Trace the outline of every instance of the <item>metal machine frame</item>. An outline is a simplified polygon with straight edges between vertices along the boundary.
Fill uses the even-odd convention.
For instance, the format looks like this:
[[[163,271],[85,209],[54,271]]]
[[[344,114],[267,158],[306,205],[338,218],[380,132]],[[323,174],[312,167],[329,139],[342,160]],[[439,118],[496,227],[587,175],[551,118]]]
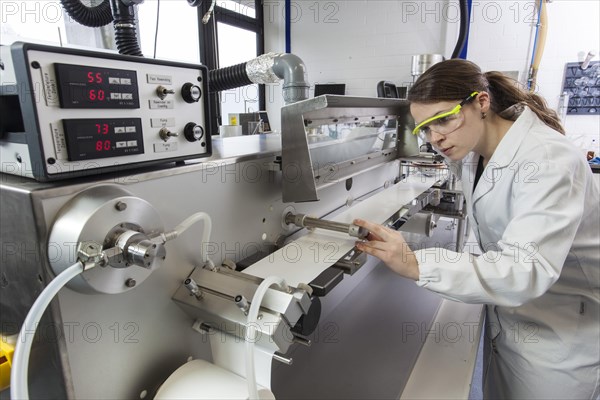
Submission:
[[[403,100],[326,95],[288,105],[282,108],[282,126],[286,127],[282,132],[282,169],[285,177],[282,188],[284,202],[319,201],[318,189],[330,184],[350,177],[382,163],[395,160],[400,156],[415,156],[419,154],[417,138],[410,134],[410,127],[413,122],[409,110],[409,103]],[[315,165],[311,158],[311,150],[306,133],[307,129],[328,124],[369,122],[372,121],[396,121],[396,146],[389,149],[384,149],[339,163],[323,165]]]
[[[70,288],[63,289],[40,328],[59,327],[54,341],[42,336],[33,349],[32,374],[49,378],[50,383],[31,387],[32,396],[44,394],[64,398],[99,397],[131,398],[154,394],[162,382],[190,357],[211,360],[210,348],[199,331],[223,330],[243,338],[244,311],[233,300],[238,296],[252,297],[260,279],[220,265],[226,259],[241,261],[263,250],[275,248],[303,234],[284,224],[292,206],[295,213],[314,215],[318,218],[330,216],[394,185],[409,185],[401,180],[399,154],[407,155],[416,149],[416,138],[407,135],[409,122],[407,103],[401,100],[326,96],[283,107],[283,126],[291,126],[281,135],[260,135],[215,141],[213,157],[185,165],[156,168],[144,172],[113,174],[67,182],[43,183],[1,174],[2,217],[1,240],[6,259],[0,266],[3,279],[2,325],[15,334],[39,291],[52,277],[50,266],[59,257],[73,256],[55,254],[56,244],[49,241],[56,226],[62,226],[62,216],[71,215],[73,200],[106,186],[117,195],[100,201],[99,209],[112,209],[107,218],[117,218],[123,193],[129,193],[133,204],[146,204],[155,211],[144,210],[144,215],[160,215],[165,226],[172,226],[199,209],[213,215],[212,254],[218,265],[212,270],[199,262],[198,229],[166,245],[166,260],[138,285],[128,288],[127,269],[112,273],[111,287],[122,287],[116,294],[83,294]],[[361,281],[368,281],[378,262],[353,249],[306,286],[293,288],[287,293],[272,291],[263,311],[264,321],[276,327],[266,337],[266,346],[277,351],[272,359],[288,364],[297,344],[308,344],[312,330],[294,331],[302,317],[313,317],[313,322],[304,324],[318,330],[315,323],[328,317],[339,318],[338,309],[346,315],[355,313],[356,304],[364,305],[365,299],[377,299],[378,292],[365,297]],[[340,174],[329,182],[319,182],[320,169],[313,169],[305,128],[320,122],[369,120],[377,116],[398,121],[395,146],[335,164]],[[420,210],[440,202],[440,190],[430,189],[406,204],[398,204],[387,223],[391,226],[399,226]],[[306,370],[300,362],[298,370],[273,368],[274,389],[284,394],[304,384]],[[395,359],[393,369],[401,370],[405,380],[418,356],[421,342],[393,342],[394,349],[403,356]],[[421,291],[422,298],[417,323],[429,327],[439,304],[439,297]],[[302,183],[287,181],[285,169],[294,164],[302,166]],[[389,305],[391,315],[408,311],[405,302],[399,301]],[[391,377],[395,383],[390,391],[401,391],[405,381]],[[365,365],[369,370],[390,369],[387,365]],[[104,334],[100,337],[89,337],[98,326]],[[355,373],[360,373],[358,366],[344,365]],[[346,341],[356,339],[349,328]],[[289,377],[292,370],[296,380],[295,384]],[[284,388],[280,384],[283,380],[291,385]],[[331,385],[332,391],[341,390],[339,386]],[[352,279],[343,279],[344,275],[354,275]],[[67,328],[77,332],[73,338]],[[328,385],[325,376],[320,385]]]

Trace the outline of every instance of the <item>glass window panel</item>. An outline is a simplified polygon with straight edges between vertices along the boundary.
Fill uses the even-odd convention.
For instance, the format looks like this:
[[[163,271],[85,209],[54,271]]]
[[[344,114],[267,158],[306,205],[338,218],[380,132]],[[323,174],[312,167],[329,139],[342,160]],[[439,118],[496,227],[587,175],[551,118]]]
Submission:
[[[249,0],[232,1],[234,0],[219,0],[216,2],[216,6],[230,10],[246,16],[252,18],[256,18],[256,13],[254,7],[254,0],[247,1]]]
[[[256,33],[222,23],[217,23],[218,35],[218,44],[219,64],[220,68],[234,65],[254,59],[257,55],[256,38]],[[221,92],[221,113],[224,125],[229,124],[229,113],[238,113],[259,111],[259,92],[257,83],[245,87],[233,89]]]
[[[157,47],[157,58],[175,60],[193,63],[198,63],[200,59],[199,50],[199,43],[197,9],[192,7],[185,1],[160,0],[160,14]],[[145,0],[138,8],[140,38],[142,51],[145,57],[153,57],[156,28],[157,6],[157,0]]]
[[[7,45],[11,44],[16,41],[39,42],[51,44],[60,44],[62,35],[62,41],[66,44],[65,25],[65,20],[62,7],[58,0],[39,0],[37,1],[2,1],[0,15],[1,20],[0,29],[0,44]]]
[[[61,43],[90,47],[104,47],[100,30],[82,26],[66,15],[59,0],[39,0],[35,1],[1,1],[0,43],[6,45],[18,41],[41,42],[57,45]],[[168,59],[196,63],[200,61],[197,12],[185,1],[160,0],[160,22],[157,47],[157,58]],[[156,24],[157,0],[147,0],[137,7],[141,47],[145,57],[153,57]],[[112,31],[112,23],[103,28]],[[83,3],[89,5],[89,0]]]

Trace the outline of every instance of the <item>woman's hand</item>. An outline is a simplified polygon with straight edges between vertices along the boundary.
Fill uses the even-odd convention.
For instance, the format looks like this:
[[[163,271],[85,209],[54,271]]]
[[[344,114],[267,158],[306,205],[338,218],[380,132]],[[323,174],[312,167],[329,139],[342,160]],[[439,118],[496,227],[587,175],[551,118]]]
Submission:
[[[402,235],[398,232],[378,224],[359,219],[352,221],[356,225],[366,228],[370,233],[367,238],[367,241],[357,242],[356,245],[357,249],[380,259],[395,272],[404,277],[415,280],[419,280],[419,270],[417,260],[413,252],[409,247]]]

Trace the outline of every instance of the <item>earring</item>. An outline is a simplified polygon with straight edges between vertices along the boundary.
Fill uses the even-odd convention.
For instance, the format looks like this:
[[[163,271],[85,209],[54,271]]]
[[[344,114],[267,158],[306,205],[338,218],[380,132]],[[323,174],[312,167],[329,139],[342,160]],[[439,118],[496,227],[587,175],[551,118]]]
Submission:
[[[481,119],[485,119],[487,115],[486,113],[482,112],[481,115]]]

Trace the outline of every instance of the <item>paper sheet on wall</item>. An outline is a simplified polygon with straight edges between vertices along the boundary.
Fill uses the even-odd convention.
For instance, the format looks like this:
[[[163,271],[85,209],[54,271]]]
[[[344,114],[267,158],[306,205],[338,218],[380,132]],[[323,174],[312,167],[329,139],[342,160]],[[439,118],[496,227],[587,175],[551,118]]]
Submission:
[[[349,252],[355,245],[356,239],[346,234],[318,229],[288,244],[281,249],[244,270],[244,273],[264,278],[272,275],[284,278],[289,285],[296,287],[301,283],[307,284]],[[381,223],[385,221],[403,206],[417,197],[433,185],[438,179],[421,175],[414,175],[405,180],[362,201],[336,216],[332,220],[345,223],[351,223],[355,218],[359,218]]]

